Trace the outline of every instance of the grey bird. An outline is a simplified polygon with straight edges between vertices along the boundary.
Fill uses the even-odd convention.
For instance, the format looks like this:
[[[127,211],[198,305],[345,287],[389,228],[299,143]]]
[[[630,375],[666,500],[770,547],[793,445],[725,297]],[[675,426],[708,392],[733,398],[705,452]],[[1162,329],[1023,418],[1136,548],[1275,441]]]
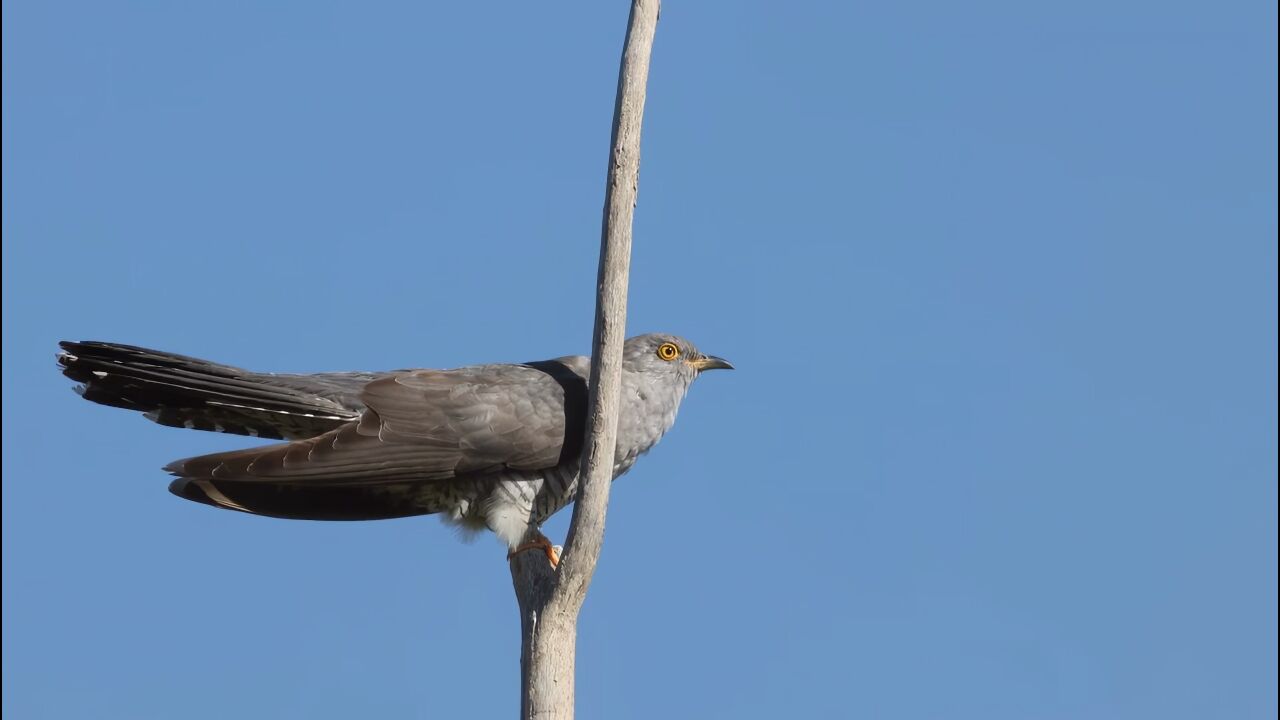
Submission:
[[[539,530],[540,524],[575,498],[585,428],[590,359],[580,355],[520,364],[488,364],[445,370],[420,369],[373,373],[268,374],[254,372],[184,356],[120,344],[64,341],[57,359],[64,375],[81,384],[75,388],[87,401],[139,411],[161,425],[279,439],[287,442],[178,460],[164,468],[176,477],[169,490],[180,497],[225,509],[278,518],[322,520],[369,520],[433,514],[467,530],[492,530],[513,553],[532,548],[543,549],[553,565],[559,561],[554,548]],[[613,478],[622,475],[671,428],[690,384],[705,370],[733,368],[725,359],[701,353],[688,341],[669,334],[646,334],[625,341],[621,403]]]

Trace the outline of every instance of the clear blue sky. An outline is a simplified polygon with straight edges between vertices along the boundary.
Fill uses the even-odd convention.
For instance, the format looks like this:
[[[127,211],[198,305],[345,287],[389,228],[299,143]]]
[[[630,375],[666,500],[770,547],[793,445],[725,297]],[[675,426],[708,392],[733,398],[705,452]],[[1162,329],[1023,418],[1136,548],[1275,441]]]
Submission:
[[[881,3],[671,2],[664,8],[651,80],[632,281],[630,331],[677,331],[741,368],[699,381],[671,435],[615,488],[605,552],[580,625],[579,705],[582,718],[1240,719],[1276,717],[1276,10],[1273,2]],[[489,536],[464,545],[432,517],[368,524],[289,523],[214,510],[170,497],[160,465],[174,458],[245,445],[246,439],[172,430],[78,400],[53,365],[57,339],[115,339],[277,372],[384,368],[534,359],[588,350],[607,140],[626,3],[182,3],[14,1],[3,5],[3,710],[24,718],[192,718],[513,717],[517,704],[517,618],[502,548]]]

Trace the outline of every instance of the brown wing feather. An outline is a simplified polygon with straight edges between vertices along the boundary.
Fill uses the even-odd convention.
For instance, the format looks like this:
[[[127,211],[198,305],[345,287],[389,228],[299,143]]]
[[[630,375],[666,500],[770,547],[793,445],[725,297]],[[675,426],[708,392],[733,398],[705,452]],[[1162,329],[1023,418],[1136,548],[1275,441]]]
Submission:
[[[585,415],[586,381],[562,360],[522,365],[489,365],[447,371],[421,370],[376,380],[365,386],[361,398],[367,409],[358,421],[310,439],[177,461],[165,468],[181,478],[247,482],[342,484],[443,481],[466,475],[488,474],[505,468],[527,470],[553,467],[580,450]]]
[[[344,521],[388,519],[441,512],[447,508],[448,496],[431,491],[439,486],[414,482],[396,482],[342,486],[250,481],[226,481],[203,479],[178,479],[169,487],[173,493],[186,499],[221,508],[277,518]]]

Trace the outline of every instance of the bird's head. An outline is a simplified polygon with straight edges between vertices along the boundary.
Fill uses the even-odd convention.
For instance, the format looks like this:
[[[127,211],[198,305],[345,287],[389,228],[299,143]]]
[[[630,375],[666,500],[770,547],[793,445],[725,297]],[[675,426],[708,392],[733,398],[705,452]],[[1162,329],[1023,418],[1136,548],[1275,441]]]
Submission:
[[[702,353],[687,340],[670,334],[647,334],[626,339],[623,350],[623,409],[619,418],[619,447],[624,449],[620,462],[623,468],[654,445],[673,424],[680,405],[694,379],[705,371],[715,369],[732,369],[732,365],[724,359]]]
[[[677,336],[661,333],[653,333],[633,337],[626,340],[623,352],[625,370],[644,373],[652,377],[678,378],[687,384],[704,371],[716,369],[733,369],[733,365],[722,358],[702,353],[689,341]]]

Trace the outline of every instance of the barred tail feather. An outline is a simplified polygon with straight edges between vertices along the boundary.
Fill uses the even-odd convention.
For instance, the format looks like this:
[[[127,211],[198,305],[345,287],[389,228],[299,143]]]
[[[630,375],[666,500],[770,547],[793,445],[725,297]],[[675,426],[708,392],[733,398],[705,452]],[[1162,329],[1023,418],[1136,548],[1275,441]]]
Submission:
[[[143,412],[147,418],[162,425],[278,439],[304,438],[322,434],[358,417],[360,409],[349,407],[304,388],[290,387],[289,377],[263,374],[176,354],[114,343],[62,341],[57,360],[64,375],[82,384],[75,389],[87,400],[105,405]]]

